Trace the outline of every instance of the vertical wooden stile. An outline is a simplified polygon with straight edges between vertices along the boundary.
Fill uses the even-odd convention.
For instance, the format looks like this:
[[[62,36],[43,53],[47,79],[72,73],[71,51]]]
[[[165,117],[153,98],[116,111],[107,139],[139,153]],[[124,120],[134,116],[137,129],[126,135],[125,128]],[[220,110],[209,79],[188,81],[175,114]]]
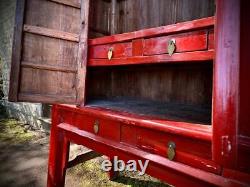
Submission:
[[[79,105],[84,105],[85,103],[85,93],[86,73],[87,60],[88,48],[88,42],[87,44],[88,38],[88,28],[89,24],[88,23],[89,15],[89,11],[90,1],[88,0],[82,0],[81,3],[81,29],[79,37],[78,59],[77,65],[78,67],[78,72],[76,78],[77,83],[76,92],[77,92],[76,103]]]
[[[14,29],[14,34],[12,50],[12,62],[11,69],[10,84],[9,93],[8,97],[9,101],[16,102],[18,99],[19,80],[20,70],[21,53],[22,49],[22,36],[23,24],[25,5],[25,0],[18,0],[16,6],[15,24]]]

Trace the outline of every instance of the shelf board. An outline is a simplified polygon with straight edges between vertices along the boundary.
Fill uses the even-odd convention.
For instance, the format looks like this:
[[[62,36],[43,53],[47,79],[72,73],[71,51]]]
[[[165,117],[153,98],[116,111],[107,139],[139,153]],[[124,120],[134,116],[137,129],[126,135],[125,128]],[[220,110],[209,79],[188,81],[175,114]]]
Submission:
[[[183,62],[187,63],[192,62],[190,63],[197,62],[202,62],[202,63],[206,61],[213,60],[214,58],[214,50],[208,50],[204,51],[187,52],[183,53],[176,53],[171,56],[167,54],[160,55],[146,56],[137,56],[121,58],[115,58],[110,60],[106,59],[89,59],[88,64],[88,66],[107,66],[122,65],[143,64],[165,63],[172,63]]]

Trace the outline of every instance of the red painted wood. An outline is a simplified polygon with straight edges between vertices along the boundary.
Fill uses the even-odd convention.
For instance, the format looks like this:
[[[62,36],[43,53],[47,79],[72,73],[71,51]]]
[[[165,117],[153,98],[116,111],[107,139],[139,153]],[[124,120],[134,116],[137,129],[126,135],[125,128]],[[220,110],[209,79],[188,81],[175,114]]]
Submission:
[[[186,137],[182,135],[178,136],[177,135],[147,128],[144,124],[144,126],[138,127],[136,123],[132,124],[125,124],[117,120],[112,119],[102,119],[105,117],[100,115],[96,115],[100,111],[96,110],[95,115],[92,115],[84,113],[68,112],[70,111],[65,112],[61,111],[59,114],[63,122],[71,124],[80,129],[89,132],[94,133],[93,126],[95,121],[98,120],[100,124],[99,127],[99,131],[96,135],[118,142],[123,142],[155,154],[160,155],[166,157],[167,149],[167,145],[169,141],[174,141],[178,147],[176,161],[180,162],[185,163],[189,162],[191,166],[199,168],[215,173],[220,173],[220,167],[214,163],[211,162],[211,143],[205,140],[197,142],[197,138]],[[113,114],[107,111],[105,115],[111,115]],[[73,116],[73,120],[72,118],[67,116]]]
[[[111,139],[117,141],[121,140],[120,139],[120,126],[119,122],[112,120],[102,118],[98,116],[94,117],[90,115],[84,115],[84,116],[80,114],[74,114],[74,125],[80,129],[83,130],[94,133],[93,123],[94,124],[97,120],[99,124],[99,129],[97,134],[100,136]],[[62,117],[64,117],[63,115]]]
[[[220,176],[184,165],[176,162],[170,161],[166,158],[145,152],[127,145],[120,144],[115,142],[78,129],[68,124],[63,123],[59,125],[60,129],[65,132],[66,138],[78,144],[83,144],[86,146],[110,157],[117,155],[120,159],[126,161],[130,159],[140,160],[149,160],[149,164],[148,168],[146,172],[152,176],[156,176],[162,180],[167,181],[176,186],[190,185],[195,186],[243,186],[236,181],[227,179]]]
[[[176,53],[171,56],[167,54],[162,55],[146,56],[139,56],[123,58],[111,59],[112,60],[104,59],[89,59],[88,64],[88,66],[106,66],[121,65],[142,64],[163,63],[184,62],[186,63],[191,62],[189,63],[197,62],[206,63],[206,61],[213,60],[214,58],[214,53],[213,49],[208,51],[200,51],[181,53]]]
[[[215,33],[216,37],[215,43],[213,29],[214,17],[167,26],[100,38],[88,41],[91,47],[88,66],[105,66],[139,64],[156,63],[205,63],[214,59],[215,55],[214,72],[213,102],[212,117],[212,127],[180,121],[163,120],[100,108],[92,108],[87,106],[80,108],[68,105],[54,105],[53,110],[53,115],[49,164],[48,186],[63,186],[65,175],[65,165],[68,155],[68,142],[74,142],[86,146],[109,157],[118,156],[125,161],[132,159],[149,159],[150,162],[147,173],[174,185],[179,186],[242,186],[250,184],[249,175],[241,171],[248,172],[250,145],[247,122],[239,128],[239,122],[243,123],[249,121],[248,104],[243,105],[247,95],[241,95],[241,91],[249,93],[247,85],[249,66],[246,47],[240,52],[240,48],[246,45],[244,38],[240,40],[240,1],[228,0],[217,1],[217,9]],[[170,35],[177,37],[177,52],[171,56],[165,54],[166,44]],[[172,162],[166,159],[168,141],[174,141],[176,145],[176,156]],[[111,60],[107,60],[107,52],[110,46],[114,46],[114,55]],[[93,126],[96,119],[101,123],[97,134],[93,131]],[[247,33],[241,32],[242,36],[246,37]],[[239,60],[245,60],[243,66]],[[240,69],[245,66],[245,71]],[[243,24],[247,23],[246,18]],[[190,50],[195,52],[186,52]],[[214,46],[216,54],[214,54]]]
[[[176,155],[174,161],[190,165],[190,166],[202,169],[206,171],[215,173],[220,174],[221,170],[220,166],[211,161],[211,144],[207,142],[203,141],[198,141],[194,139],[176,135],[172,134],[164,133],[157,131],[150,130],[145,128],[136,128],[135,133],[136,131],[136,146],[142,150],[162,156],[167,158],[167,146],[169,141],[175,142],[176,148]],[[132,142],[130,145],[134,145]],[[126,133],[125,131],[121,133]]]
[[[51,136],[50,159],[49,169],[48,186],[63,186],[64,182],[65,165],[62,161],[67,157],[68,150],[61,152],[59,148],[66,144],[63,142],[72,142],[83,145],[109,157],[117,156],[124,161],[132,160],[130,159],[142,160],[149,159],[149,164],[146,173],[156,177],[176,186],[190,185],[195,186],[245,186],[249,182],[248,175],[239,172],[235,170],[223,170],[223,177],[220,176],[221,170],[220,166],[216,165],[213,161],[206,159],[187,153],[183,150],[179,152],[179,149],[187,149],[192,144],[187,142],[189,138],[181,140],[177,140],[178,136],[173,133],[172,137],[176,143],[176,157],[174,161],[169,161],[164,155],[160,156],[159,152],[152,152],[152,149],[145,149],[145,144],[149,144],[162,147],[168,140],[163,137],[165,133],[161,131],[160,134],[155,134],[153,130],[147,131],[147,125],[138,126],[135,122],[131,121],[133,115],[125,117],[126,119],[117,118],[120,114],[123,118],[125,114],[107,111],[88,107],[80,108],[75,106],[63,105],[55,105],[53,109],[52,132]],[[118,140],[113,139],[108,136],[105,138],[100,134],[96,134],[92,131],[88,132],[78,128],[85,124],[83,120],[86,115],[96,120],[96,116],[114,120],[116,119],[117,123],[132,127],[140,128],[134,131],[136,135],[136,139],[140,136],[145,138],[131,142],[126,141],[123,143]],[[195,141],[190,150],[192,152],[202,141]],[[114,130],[107,120],[104,126],[109,126],[108,130],[114,133]],[[199,152],[207,152],[202,147]],[[130,137],[122,135],[124,141],[125,139]],[[65,123],[65,120],[72,122],[71,124]],[[142,123],[147,123],[148,120],[144,119]],[[128,131],[123,130],[123,134]],[[132,144],[136,143],[137,147]],[[180,164],[179,160],[182,160]],[[196,139],[195,135],[193,138]],[[80,114],[82,118],[79,117]],[[61,121],[62,123],[58,125]],[[161,140],[161,142],[156,141]]]
[[[60,105],[60,108],[64,110],[66,115],[70,113],[70,112],[74,112],[78,114],[91,116],[96,119],[100,118],[101,119],[106,119],[123,123],[129,125],[134,126],[143,127],[164,132],[182,136],[189,137],[199,140],[203,140],[211,143],[212,135],[212,131],[211,126],[199,124],[183,122],[163,120],[161,119],[152,119],[149,117],[136,115],[134,114],[129,114],[125,112],[120,112],[106,109],[100,108],[87,107],[79,108],[74,105]]]
[[[175,142],[177,150],[177,151],[192,155],[198,157],[204,158],[208,160],[209,158],[211,161],[211,144],[210,142],[202,141],[197,142],[197,140],[192,138],[188,138],[184,136],[180,136],[172,134],[160,132],[161,131],[154,131],[150,129],[144,128],[137,128],[136,131],[136,136],[137,140],[136,145],[142,148],[142,149],[146,149],[163,156],[166,156],[168,142],[171,141]]]
[[[209,49],[214,49],[214,36],[215,38],[214,33],[214,29],[210,30],[209,31],[208,35],[209,33],[208,38],[208,49],[211,50]]]
[[[132,44],[130,43],[117,43],[115,44],[102,45],[94,46],[89,47],[89,58],[92,59],[96,59],[100,58],[107,59],[108,57],[108,52],[110,48],[113,48],[113,54],[112,58],[128,57],[132,56]]]
[[[136,39],[132,41],[132,55],[135,56],[142,56],[143,54],[143,47],[144,39]]]
[[[138,31],[127,33],[120,34],[93,39],[89,40],[89,45],[98,45],[112,43],[122,42],[146,37],[153,37],[157,36],[177,33],[181,32],[185,32],[191,30],[196,30],[206,28],[213,27],[214,23],[214,17],[210,17],[206,18],[190,21],[175,24],[171,25],[154,28],[146,29]]]
[[[240,58],[239,54],[240,44],[240,1],[230,0],[218,0],[216,7],[216,26],[215,30],[216,36],[216,40],[215,49],[216,53],[214,69],[214,77],[213,100],[213,116],[212,120],[213,130],[213,160],[225,167],[236,168],[237,162],[237,153],[238,147],[237,138],[239,110],[238,106],[239,102],[239,62]]]
[[[207,48],[207,33],[204,29],[203,31],[198,31],[186,33],[175,35],[171,35],[153,38],[147,39],[145,39],[144,46],[144,55],[148,55],[163,54],[167,53],[167,49],[168,43],[171,39],[175,39],[176,43],[176,48],[175,52],[177,53],[184,52],[193,51],[206,50]]]
[[[69,155],[69,140],[66,139],[64,132],[63,132],[59,130],[57,125],[60,123],[60,119],[58,115],[58,111],[55,106],[53,106],[52,111],[52,124],[50,138],[50,145],[49,156],[48,171],[47,186],[49,187],[53,187],[64,186],[65,181],[65,177],[67,166],[68,159]]]

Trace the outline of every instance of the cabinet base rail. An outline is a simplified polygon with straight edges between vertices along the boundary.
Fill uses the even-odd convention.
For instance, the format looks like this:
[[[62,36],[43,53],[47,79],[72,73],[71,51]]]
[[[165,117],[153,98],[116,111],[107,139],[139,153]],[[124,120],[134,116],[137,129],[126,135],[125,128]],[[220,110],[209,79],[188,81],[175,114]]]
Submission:
[[[139,149],[123,143],[113,141],[85,131],[66,123],[61,123],[57,125],[53,124],[51,132],[50,150],[49,161],[48,176],[47,187],[58,187],[64,186],[66,169],[70,166],[68,161],[69,151],[69,146],[70,142],[85,146],[99,153],[108,156],[110,159],[116,156],[125,161],[132,160],[143,160],[141,161],[149,160],[149,164],[146,173],[176,186],[188,185],[197,186],[242,186],[242,184],[237,181],[223,177],[222,176],[207,172],[179,163],[171,161],[161,156],[143,151]],[[93,158],[96,154],[90,155],[89,159]],[[110,178],[115,173],[111,171],[110,174]],[[83,161],[87,161],[83,158],[84,154],[81,159]]]

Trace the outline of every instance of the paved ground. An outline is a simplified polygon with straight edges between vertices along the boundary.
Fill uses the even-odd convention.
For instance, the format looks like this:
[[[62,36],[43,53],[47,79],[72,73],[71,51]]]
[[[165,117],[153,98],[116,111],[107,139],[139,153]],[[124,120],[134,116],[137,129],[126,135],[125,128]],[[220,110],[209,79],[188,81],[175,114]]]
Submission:
[[[29,127],[14,120],[6,119],[0,119],[0,187],[46,187],[48,150],[48,136],[40,132],[36,132],[26,129]],[[103,157],[99,157],[69,169],[66,176],[66,187],[86,187],[109,186],[115,186],[119,187],[130,186],[137,187],[152,186],[166,186],[166,185],[155,179],[146,175],[140,177],[135,173],[123,173],[114,181],[109,181],[106,173],[100,169],[100,163],[103,159]],[[84,148],[73,145],[70,157],[74,157],[79,152],[84,151]]]
[[[12,146],[0,143],[0,161],[1,165],[0,170],[0,175],[1,187],[12,186],[45,186],[46,182],[47,159],[48,151],[47,146],[43,146],[35,144],[11,145]]]

